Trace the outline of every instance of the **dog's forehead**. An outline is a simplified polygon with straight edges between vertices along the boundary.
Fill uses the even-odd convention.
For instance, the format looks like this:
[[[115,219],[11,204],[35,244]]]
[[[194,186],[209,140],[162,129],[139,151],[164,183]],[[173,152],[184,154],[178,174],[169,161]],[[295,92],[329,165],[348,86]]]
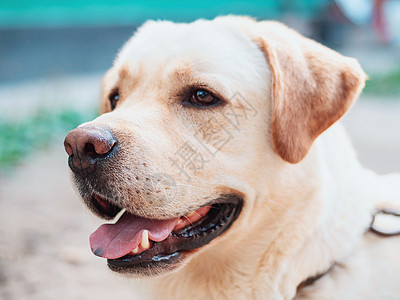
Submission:
[[[127,42],[118,55],[115,62],[116,69],[128,68],[134,75],[139,67],[150,73],[159,72],[166,69],[171,65],[177,65],[178,61],[183,61],[187,64],[194,66],[198,69],[207,71],[212,69],[216,74],[220,69],[236,75],[245,74],[255,65],[265,64],[265,59],[255,43],[239,23],[200,20],[192,23],[178,23],[154,21],[148,22],[138,29],[137,33]]]

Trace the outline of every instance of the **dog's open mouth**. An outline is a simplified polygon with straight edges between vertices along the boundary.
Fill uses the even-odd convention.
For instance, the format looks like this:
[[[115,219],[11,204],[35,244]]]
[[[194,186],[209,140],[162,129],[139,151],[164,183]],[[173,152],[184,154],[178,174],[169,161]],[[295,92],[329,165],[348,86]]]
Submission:
[[[183,253],[202,247],[226,231],[238,217],[241,210],[243,201],[240,196],[233,194],[221,196],[210,204],[188,213],[183,216],[167,220],[150,219],[136,216],[125,211],[115,224],[105,224],[99,227],[90,237],[90,243],[92,251],[95,255],[108,259],[108,264],[111,269],[118,271],[126,269],[161,267],[175,263]],[[98,196],[93,196],[94,206],[104,215],[108,217],[115,216],[121,209]]]

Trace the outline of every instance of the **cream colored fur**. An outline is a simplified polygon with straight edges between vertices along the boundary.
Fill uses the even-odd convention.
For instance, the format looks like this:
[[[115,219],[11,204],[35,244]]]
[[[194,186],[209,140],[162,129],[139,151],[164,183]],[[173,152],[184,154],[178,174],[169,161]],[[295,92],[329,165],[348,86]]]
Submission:
[[[244,196],[245,202],[241,215],[228,231],[186,259],[184,264],[174,271],[152,278],[138,279],[138,286],[145,286],[141,297],[155,299],[400,299],[400,238],[379,238],[367,232],[375,207],[400,208],[400,175],[378,176],[361,166],[340,122],[336,122],[358,96],[365,80],[364,74],[357,63],[303,37],[276,22],[256,22],[248,18],[228,16],[209,21],[201,20],[188,24],[176,24],[169,22],[147,22],[123,47],[113,66],[104,78],[101,116],[91,123],[97,125],[105,124],[119,133],[118,138],[127,145],[121,165],[132,166],[119,171],[141,177],[154,171],[169,174],[177,181],[177,196],[171,200],[160,199],[154,206],[147,203],[144,194],[125,203],[134,213],[150,217],[185,214],[188,210],[203,205],[223,192],[236,192]],[[190,182],[169,164],[169,159],[184,142],[197,143],[193,136],[197,128],[212,117],[235,134],[233,139],[216,154]],[[204,82],[229,99],[238,92],[257,110],[257,115],[241,122],[239,131],[233,130],[220,112],[223,108],[208,110],[189,110],[180,106],[174,95],[184,85],[195,81]],[[107,96],[116,85],[121,90],[121,98],[115,111],[110,112]],[[335,263],[334,269],[313,284],[297,292],[297,286],[308,277],[327,271]],[[308,87],[322,101],[306,107],[309,97],[299,104],[295,102]],[[330,99],[339,103],[337,108],[324,107],[325,117],[310,111],[329,104]],[[284,95],[282,107],[275,106],[279,95]],[[299,105],[290,116],[286,113],[294,105]],[[144,168],[136,167],[143,161],[148,165]],[[124,180],[115,175],[122,186]],[[294,134],[294,128],[301,128]]]

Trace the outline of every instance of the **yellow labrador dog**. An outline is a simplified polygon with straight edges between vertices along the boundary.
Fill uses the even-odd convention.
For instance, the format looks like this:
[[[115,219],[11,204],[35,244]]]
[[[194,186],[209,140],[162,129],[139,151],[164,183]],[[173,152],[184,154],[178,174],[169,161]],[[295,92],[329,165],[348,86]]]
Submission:
[[[400,238],[382,237],[369,230],[375,213],[379,210],[394,214],[400,206],[400,175],[377,176],[360,165],[344,130],[338,121],[350,107],[362,90],[366,76],[356,60],[341,55],[276,22],[257,22],[249,18],[228,16],[185,24],[149,21],[125,44],[103,81],[100,116],[70,132],[64,141],[76,187],[87,206],[97,215],[106,219],[120,218],[112,223],[103,225],[89,237],[93,254],[107,259],[110,270],[144,278],[140,283],[146,285],[144,295],[157,299],[400,299]]]

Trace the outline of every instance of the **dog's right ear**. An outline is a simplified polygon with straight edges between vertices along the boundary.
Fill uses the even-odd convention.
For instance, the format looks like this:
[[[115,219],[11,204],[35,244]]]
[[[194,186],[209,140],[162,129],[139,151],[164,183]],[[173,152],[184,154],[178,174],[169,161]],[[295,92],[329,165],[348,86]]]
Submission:
[[[346,112],[362,90],[366,77],[357,60],[345,57],[334,51],[322,45],[304,37],[294,31],[279,23],[266,21],[257,23],[257,41],[260,48],[265,54],[273,76],[272,87],[273,106],[272,115],[272,137],[275,150],[280,157],[289,163],[297,163],[305,157],[315,139],[324,131],[339,119]]]

